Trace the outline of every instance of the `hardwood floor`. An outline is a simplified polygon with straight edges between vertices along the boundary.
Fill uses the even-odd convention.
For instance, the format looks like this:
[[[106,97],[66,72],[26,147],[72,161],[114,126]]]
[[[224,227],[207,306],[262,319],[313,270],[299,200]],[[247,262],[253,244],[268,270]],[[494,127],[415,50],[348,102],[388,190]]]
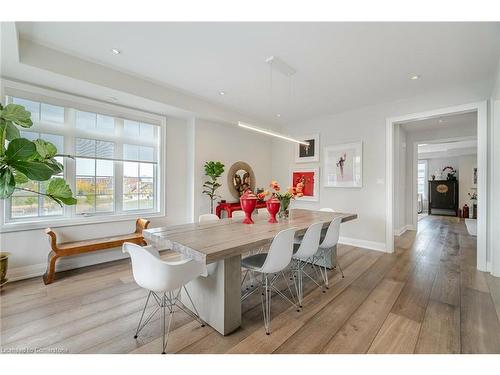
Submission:
[[[243,320],[241,328],[225,338],[209,327],[201,327],[182,312],[176,313],[167,352],[180,353],[500,353],[500,280],[475,269],[475,238],[468,235],[463,222],[453,218],[429,216],[419,221],[419,233],[408,232],[396,239],[396,250],[393,255],[343,245],[339,246],[339,260],[344,270],[345,278],[332,271],[330,289],[323,293],[311,283],[305,283],[306,293],[302,311],[298,312],[279,297],[273,295],[272,310],[272,335],[266,336],[263,327],[260,299],[257,293],[243,302]],[[2,350],[25,349],[79,353],[159,353],[161,344],[159,316],[146,326],[137,339],[132,338],[147,294],[134,283],[128,259],[60,273],[56,282],[47,286],[38,278],[8,284],[1,292],[0,305],[1,320],[0,339]],[[177,255],[168,253],[164,257],[172,257]]]

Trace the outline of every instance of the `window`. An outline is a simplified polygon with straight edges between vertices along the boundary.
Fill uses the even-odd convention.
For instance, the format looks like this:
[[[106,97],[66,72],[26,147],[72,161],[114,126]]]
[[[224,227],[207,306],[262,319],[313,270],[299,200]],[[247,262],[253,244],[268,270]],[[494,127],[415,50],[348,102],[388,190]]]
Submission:
[[[428,189],[427,182],[428,179],[427,174],[427,160],[418,160],[417,178],[418,194],[422,194],[424,200],[427,199],[427,187]]]
[[[156,118],[152,121],[141,121],[98,111],[83,110],[69,106],[60,106],[17,96],[8,96],[6,102],[20,104],[30,111],[33,124],[31,128],[21,131],[21,136],[33,140],[41,138],[53,143],[57,148],[59,153],[73,155],[75,159],[58,157],[58,161],[64,164],[64,177],[71,187],[78,202],[76,206],[61,206],[36,192],[43,192],[48,182],[30,182],[19,187],[25,190],[17,190],[4,206],[4,223],[37,221],[95,216],[113,216],[139,214],[160,212],[159,192],[160,142],[160,119]]]

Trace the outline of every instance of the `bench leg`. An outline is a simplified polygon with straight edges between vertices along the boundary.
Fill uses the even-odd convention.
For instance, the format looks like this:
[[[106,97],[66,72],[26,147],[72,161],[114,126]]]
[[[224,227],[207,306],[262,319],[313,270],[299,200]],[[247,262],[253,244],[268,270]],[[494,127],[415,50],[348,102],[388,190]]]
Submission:
[[[45,285],[51,284],[54,280],[55,272],[55,268],[56,260],[60,257],[53,251],[51,251],[48,256],[48,261],[47,270],[45,274],[43,276],[43,280]]]

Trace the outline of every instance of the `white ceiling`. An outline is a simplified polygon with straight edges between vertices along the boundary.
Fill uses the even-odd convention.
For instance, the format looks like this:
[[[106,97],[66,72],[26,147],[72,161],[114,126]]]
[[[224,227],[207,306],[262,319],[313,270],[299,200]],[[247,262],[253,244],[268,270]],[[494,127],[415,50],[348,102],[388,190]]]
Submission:
[[[21,38],[33,41],[93,62],[177,88],[212,102],[253,116],[283,123],[310,118],[358,107],[425,94],[430,91],[492,80],[498,59],[500,47],[500,28],[498,23],[109,23],[84,23],[36,22],[18,24]],[[278,74],[274,74],[272,109],[269,98],[269,68],[264,60],[271,55],[278,56],[297,71],[292,81],[292,101],[289,100],[289,80]],[[112,47],[122,50],[119,56],[109,52]],[[408,78],[414,74],[421,74],[421,79],[413,81]],[[221,90],[226,92],[225,96],[218,95]],[[275,118],[277,113],[283,114],[280,119]]]

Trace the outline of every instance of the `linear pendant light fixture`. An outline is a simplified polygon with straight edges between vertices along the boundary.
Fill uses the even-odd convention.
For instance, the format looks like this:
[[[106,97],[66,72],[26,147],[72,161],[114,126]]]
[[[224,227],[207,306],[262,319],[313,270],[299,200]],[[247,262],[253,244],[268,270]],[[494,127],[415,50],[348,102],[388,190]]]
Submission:
[[[264,61],[269,65],[271,74],[270,79],[270,95],[272,95],[272,71],[275,70],[279,72],[285,76],[290,79],[297,71],[289,65],[278,57],[276,56],[270,56]],[[279,138],[288,141],[296,143],[307,146],[309,146],[308,142],[300,140],[269,130],[255,126],[239,121],[238,126],[243,128],[264,134]],[[282,117],[279,113],[276,117]]]
[[[304,145],[309,146],[309,142],[303,141],[296,139],[290,137],[270,130],[265,129],[255,126],[239,121],[238,126],[243,128],[264,134],[279,138],[288,141]]]

